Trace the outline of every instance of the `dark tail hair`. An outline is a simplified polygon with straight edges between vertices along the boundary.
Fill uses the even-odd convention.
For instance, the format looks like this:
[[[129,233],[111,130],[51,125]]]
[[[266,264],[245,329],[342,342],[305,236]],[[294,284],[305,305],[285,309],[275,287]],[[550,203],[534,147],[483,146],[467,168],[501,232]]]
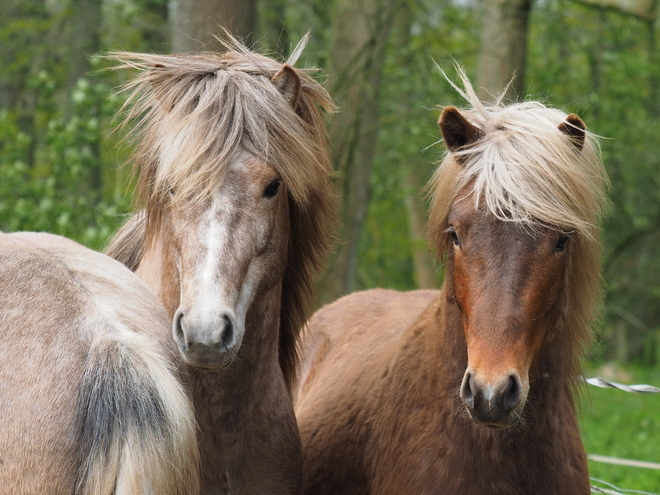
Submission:
[[[81,391],[76,421],[80,439],[81,467],[75,493],[89,495],[190,495],[199,493],[199,460],[194,412],[185,391],[163,358],[156,352],[152,343],[144,336],[123,330],[118,335],[113,332],[96,339],[91,348],[81,382]]]

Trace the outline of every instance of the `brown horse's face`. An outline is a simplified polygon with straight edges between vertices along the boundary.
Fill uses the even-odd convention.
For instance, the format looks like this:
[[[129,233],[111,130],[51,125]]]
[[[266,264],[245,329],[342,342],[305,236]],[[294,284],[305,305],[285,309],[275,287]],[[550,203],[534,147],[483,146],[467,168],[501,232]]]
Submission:
[[[453,266],[447,276],[452,278],[455,300],[462,316],[463,327],[467,344],[468,364],[460,389],[460,396],[471,417],[476,423],[493,428],[504,428],[513,425],[521,416],[529,390],[529,370],[557,317],[555,310],[564,284],[568,253],[570,249],[569,238],[563,234],[550,229],[537,229],[534,233],[515,223],[499,220],[484,208],[475,209],[474,197],[469,194],[460,194],[450,213],[448,234],[453,242]]]
[[[231,363],[238,351],[244,336],[246,315],[253,302],[275,286],[283,274],[286,257],[288,234],[288,217],[287,194],[279,176],[273,167],[245,153],[238,153],[210,200],[201,205],[189,206],[184,199],[173,201],[169,217],[174,256],[180,283],[180,300],[173,319],[173,335],[184,360],[191,366],[209,369],[220,369]]]

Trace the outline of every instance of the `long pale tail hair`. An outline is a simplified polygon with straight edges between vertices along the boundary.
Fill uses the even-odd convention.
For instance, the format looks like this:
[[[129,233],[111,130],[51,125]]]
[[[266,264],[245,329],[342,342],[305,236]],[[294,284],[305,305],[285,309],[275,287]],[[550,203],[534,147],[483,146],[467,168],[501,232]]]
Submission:
[[[75,493],[89,495],[191,495],[199,493],[198,452],[194,414],[185,392],[171,370],[146,337],[132,332],[125,331],[98,337],[92,345],[81,381],[81,393],[76,421],[81,443],[81,468]]]

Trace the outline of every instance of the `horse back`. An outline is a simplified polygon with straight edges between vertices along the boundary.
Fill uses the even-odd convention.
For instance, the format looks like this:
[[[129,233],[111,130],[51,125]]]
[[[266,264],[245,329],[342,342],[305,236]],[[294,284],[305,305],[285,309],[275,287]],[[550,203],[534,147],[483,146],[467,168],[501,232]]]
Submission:
[[[350,295],[320,309],[309,321],[302,343],[302,358],[295,405],[304,450],[304,492],[317,494],[330,493],[368,493],[370,461],[365,458],[365,449],[370,440],[373,413],[367,409],[373,406],[371,399],[373,392],[385,383],[389,367],[401,349],[405,332],[438,295],[438,291],[418,291],[403,293],[390,290],[375,289]]]
[[[196,442],[192,409],[180,385],[172,372],[174,363],[169,340],[169,321],[159,303],[137,277],[117,262],[58,236],[30,233],[0,234],[0,341],[0,494],[145,493],[145,483],[153,487],[156,493],[194,493],[196,485]],[[174,489],[164,464],[171,465],[174,458],[153,460],[148,451],[162,457],[172,443],[162,440],[162,431],[172,427],[181,435],[178,470],[189,475],[185,488]],[[176,420],[184,426],[179,430],[172,418],[174,407]],[[131,455],[142,456],[139,462],[131,462]],[[126,461],[134,464],[135,468],[125,468]],[[184,452],[186,443],[192,450]]]
[[[0,421],[3,433],[0,437],[0,493],[45,493],[71,493],[76,477],[77,442],[73,409],[77,401],[77,384],[72,385],[85,358],[85,347],[89,344],[90,336],[79,332],[84,301],[79,288],[69,283],[70,275],[64,266],[33,252],[26,241],[2,234],[0,254],[0,408]],[[51,308],[47,315],[42,310],[45,306]],[[44,486],[44,479],[49,479],[48,486]]]
[[[304,457],[303,492],[311,494],[342,494],[459,493],[465,495],[534,493],[539,494],[588,493],[589,485],[586,463],[570,395],[561,393],[551,413],[539,419],[532,416],[538,405],[532,404],[527,419],[537,424],[534,428],[524,427],[514,434],[509,430],[492,430],[473,423],[458,401],[458,391],[467,357],[459,320],[443,307],[444,293],[431,291],[404,293],[375,290],[349,296],[321,309],[310,321],[303,347],[303,365],[296,406]]]

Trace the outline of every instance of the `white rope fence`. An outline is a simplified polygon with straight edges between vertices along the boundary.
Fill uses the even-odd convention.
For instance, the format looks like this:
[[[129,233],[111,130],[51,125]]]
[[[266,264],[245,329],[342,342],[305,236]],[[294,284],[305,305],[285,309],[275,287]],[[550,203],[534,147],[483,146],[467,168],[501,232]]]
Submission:
[[[616,457],[612,457],[599,455],[588,455],[588,458],[593,461],[603,463],[624,466],[648,469],[660,470],[660,463],[651,462],[647,461],[641,461],[629,459],[625,459]]]
[[[622,489],[606,481],[595,478],[591,478],[591,481],[606,486],[602,487],[591,485],[591,493],[599,494],[616,495],[641,494],[642,495],[658,495],[653,493],[644,491],[627,489]]]
[[[660,393],[660,388],[646,384],[630,385],[626,385],[595,377],[597,378],[587,378],[586,382],[594,386],[602,388],[615,388],[624,391],[634,393],[649,394]]]
[[[598,377],[586,379],[586,382],[591,385],[602,388],[613,388],[631,393],[646,394],[651,394],[660,393],[660,388],[646,384],[628,385],[610,381]],[[660,470],[660,463],[649,462],[597,455],[588,455],[588,458],[593,461],[617,465]],[[624,495],[632,494],[651,495],[658,495],[650,492],[627,489],[622,489],[606,481],[591,477],[591,481],[597,484],[604,485],[606,487],[591,485],[591,494]]]

